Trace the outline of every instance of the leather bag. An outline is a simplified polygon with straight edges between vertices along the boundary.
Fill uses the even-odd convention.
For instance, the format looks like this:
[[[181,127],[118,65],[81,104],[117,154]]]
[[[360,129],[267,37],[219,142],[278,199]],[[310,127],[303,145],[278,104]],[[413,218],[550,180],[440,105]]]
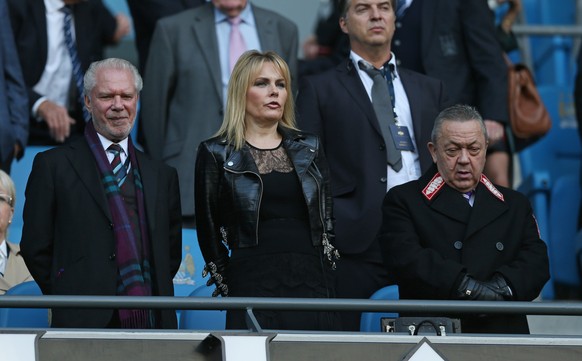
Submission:
[[[508,60],[508,84],[510,123],[512,131],[515,137],[525,139],[534,138],[538,138],[546,134],[551,129],[551,120],[546,108],[541,99],[537,89],[532,75],[529,69],[523,64],[511,64]]]

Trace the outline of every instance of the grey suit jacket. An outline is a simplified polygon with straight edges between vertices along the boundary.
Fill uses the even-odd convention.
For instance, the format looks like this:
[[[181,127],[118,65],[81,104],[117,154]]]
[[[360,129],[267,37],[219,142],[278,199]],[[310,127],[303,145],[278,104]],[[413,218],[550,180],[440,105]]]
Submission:
[[[194,188],[195,162],[198,146],[200,142],[211,137],[220,127],[224,113],[218,43],[215,29],[214,6],[209,3],[203,6],[185,11],[159,21],[153,36],[145,74],[146,80],[142,94],[142,114],[141,123],[147,152],[155,159],[161,159],[178,170],[183,215],[194,215]],[[278,14],[252,5],[262,51],[274,50],[288,62],[293,78],[296,78],[298,34],[296,25]]]

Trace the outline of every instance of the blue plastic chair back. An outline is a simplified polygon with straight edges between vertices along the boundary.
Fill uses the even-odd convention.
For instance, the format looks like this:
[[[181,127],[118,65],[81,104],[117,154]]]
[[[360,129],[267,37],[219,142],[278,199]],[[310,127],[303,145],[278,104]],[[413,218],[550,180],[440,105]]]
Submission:
[[[222,310],[182,310],[180,313],[179,329],[204,330],[224,330],[226,323],[226,311]],[[202,285],[194,290],[188,297],[211,297],[214,287],[207,287],[206,285]]]
[[[549,237],[551,241],[549,244],[549,253],[551,256],[551,271],[554,282],[558,282],[565,285],[574,286],[579,286],[581,283],[576,257],[577,243],[576,245],[577,233],[578,214],[581,198],[580,181],[578,175],[570,175],[560,177],[554,182],[550,197],[551,198],[549,213],[550,222]]]
[[[47,309],[23,308],[0,308],[0,328],[48,328],[49,326]],[[32,281],[28,281],[17,285],[8,290],[5,295],[42,295],[42,292],[36,282]]]
[[[381,318],[397,318],[399,313],[365,312],[361,314],[360,330],[364,332],[381,332]],[[369,299],[376,300],[399,300],[399,291],[397,285],[391,285],[382,288],[376,291]]]

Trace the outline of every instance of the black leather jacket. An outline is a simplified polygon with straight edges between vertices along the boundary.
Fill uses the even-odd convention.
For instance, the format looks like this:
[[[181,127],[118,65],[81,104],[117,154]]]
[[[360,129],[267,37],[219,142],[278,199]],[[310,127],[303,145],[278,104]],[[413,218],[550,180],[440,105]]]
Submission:
[[[198,239],[206,263],[213,262],[218,266],[219,271],[223,270],[228,260],[228,249],[258,246],[258,218],[262,194],[262,182],[254,160],[246,146],[237,151],[222,138],[214,137],[201,143],[198,149],[195,175],[195,209]],[[322,246],[322,237],[327,237],[333,243],[332,200],[330,191],[328,166],[320,146],[319,137],[286,128],[279,127],[279,132],[283,138],[283,145],[300,179],[308,211],[311,228],[311,239],[314,246]]]

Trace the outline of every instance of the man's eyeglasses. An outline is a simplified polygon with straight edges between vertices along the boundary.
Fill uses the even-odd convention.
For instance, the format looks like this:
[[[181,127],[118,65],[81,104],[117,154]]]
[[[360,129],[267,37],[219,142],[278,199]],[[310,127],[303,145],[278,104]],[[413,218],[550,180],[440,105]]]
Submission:
[[[4,194],[0,193],[0,202],[4,202],[11,206],[12,208],[13,204],[12,203],[13,199],[12,197],[6,194]]]

